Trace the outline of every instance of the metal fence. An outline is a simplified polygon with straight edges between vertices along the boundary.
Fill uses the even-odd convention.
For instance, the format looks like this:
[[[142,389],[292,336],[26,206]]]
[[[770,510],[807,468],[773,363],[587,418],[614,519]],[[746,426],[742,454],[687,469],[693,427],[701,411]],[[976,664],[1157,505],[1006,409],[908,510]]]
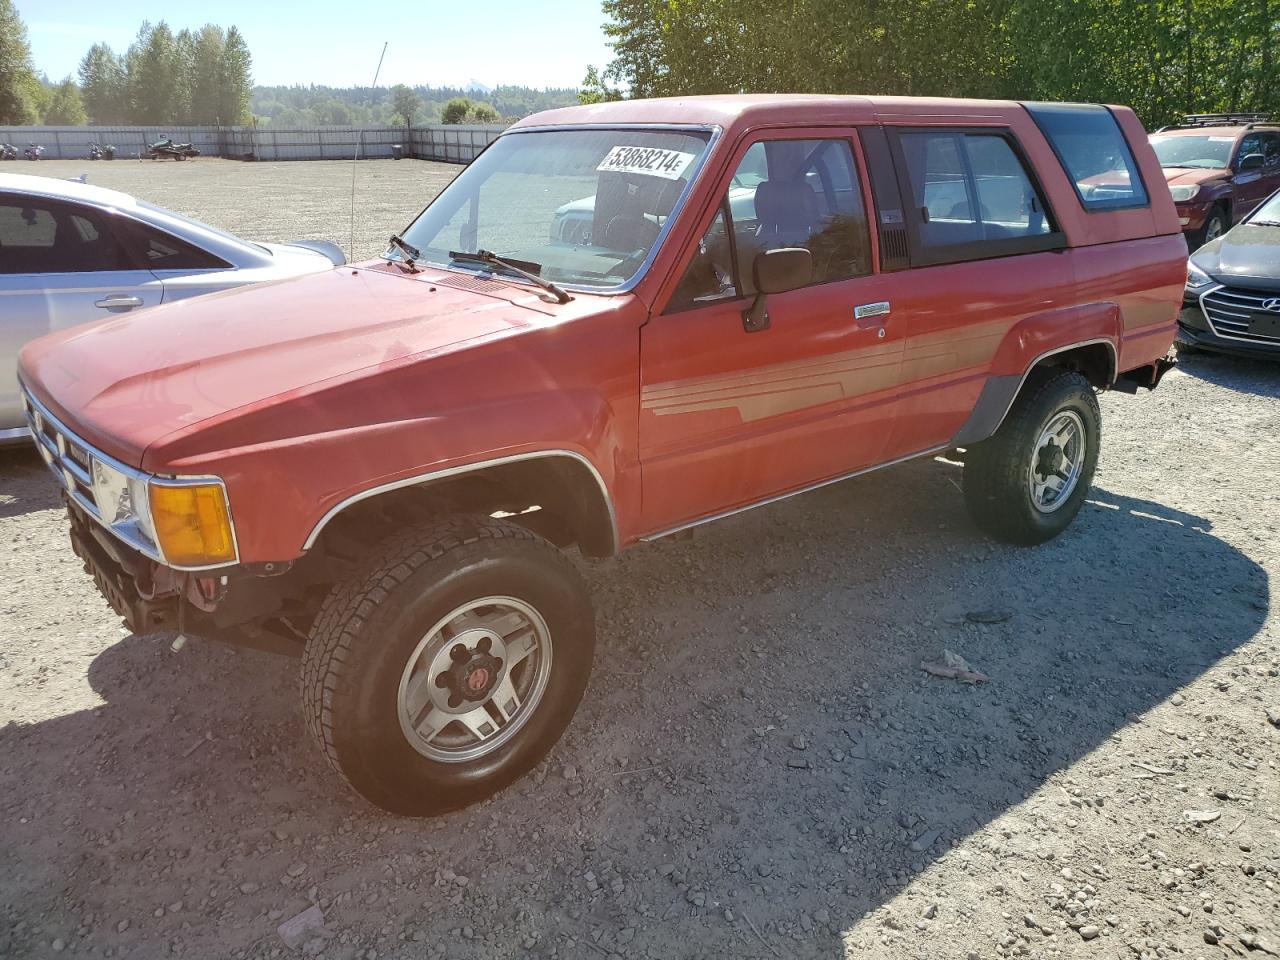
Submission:
[[[361,159],[391,158],[398,144],[406,157],[461,163],[469,163],[506,128],[492,125],[428,125],[414,128],[396,127],[322,127],[293,129],[245,126],[225,127],[208,126],[186,127],[97,126],[65,127],[43,126],[0,127],[0,143],[11,143],[21,150],[32,142],[45,146],[45,159],[87,159],[90,143],[115,146],[117,159],[144,156],[150,144],[164,137],[192,145],[204,155],[250,160],[296,160],[351,159],[358,146]]]

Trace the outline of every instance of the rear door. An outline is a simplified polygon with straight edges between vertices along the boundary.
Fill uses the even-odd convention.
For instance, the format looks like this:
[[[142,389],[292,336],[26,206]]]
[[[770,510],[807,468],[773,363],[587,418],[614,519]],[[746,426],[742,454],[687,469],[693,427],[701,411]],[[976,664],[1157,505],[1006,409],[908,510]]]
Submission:
[[[161,303],[162,283],[149,270],[138,267],[116,233],[111,216],[91,207],[17,194],[0,193],[0,430],[18,429],[23,423],[17,390],[16,361],[18,352],[27,341],[59,329]]]
[[[970,415],[981,392],[998,349],[1015,323],[1067,304],[1073,282],[1071,259],[1061,252],[1067,243],[1012,131],[1004,127],[885,127],[895,159],[910,246],[910,269],[899,274],[894,309],[906,322],[902,374],[904,398],[887,454],[891,458],[947,444]]]
[[[718,188],[719,207],[705,213],[703,236],[686,256],[678,285],[641,332],[641,405],[639,426],[645,528],[659,532],[879,463],[893,420],[903,340],[890,309],[886,278],[874,271],[867,213],[871,204],[853,130],[764,131],[743,143]],[[809,286],[767,298],[768,328],[748,333],[742,316],[754,299],[752,264],[757,253],[778,247],[804,247],[813,254],[814,274]]]

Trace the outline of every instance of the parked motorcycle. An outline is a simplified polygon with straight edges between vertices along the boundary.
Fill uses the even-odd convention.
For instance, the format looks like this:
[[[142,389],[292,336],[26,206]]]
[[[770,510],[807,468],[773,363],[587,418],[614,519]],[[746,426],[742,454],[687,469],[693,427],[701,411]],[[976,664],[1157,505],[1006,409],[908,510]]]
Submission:
[[[0,161],[11,160],[17,160],[18,156],[18,151],[15,145],[4,143],[0,143]]]
[[[89,153],[88,160],[93,161],[103,159],[104,155],[103,149],[98,143],[94,142],[89,145]]]
[[[38,161],[45,150],[45,146],[31,143],[24,149],[24,158],[31,161]]]
[[[165,137],[158,140],[150,145],[148,154],[151,159],[162,159],[168,157],[178,160],[185,160],[199,155],[200,151],[193,147],[191,143],[176,143],[170,138]]]

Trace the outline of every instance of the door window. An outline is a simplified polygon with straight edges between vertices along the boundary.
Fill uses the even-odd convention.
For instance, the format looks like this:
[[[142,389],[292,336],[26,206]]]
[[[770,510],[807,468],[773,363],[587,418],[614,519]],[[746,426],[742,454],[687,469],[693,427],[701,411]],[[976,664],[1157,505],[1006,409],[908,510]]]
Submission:
[[[718,214],[699,244],[670,304],[669,310],[684,309],[711,300],[753,293],[752,265],[757,254],[774,248],[803,247],[813,255],[813,283],[817,284],[870,274],[869,229],[860,181],[849,141],[841,139],[814,140],[774,140],[754,143],[745,153],[733,177]]]
[[[1242,162],[1244,158],[1252,154],[1264,154],[1263,137],[1259,134],[1255,133],[1247,135],[1241,139],[1240,145],[1237,154],[1237,167]]]
[[[1008,139],[1002,135],[978,132],[924,131],[900,133],[899,139],[911,198],[911,225],[916,236],[917,260],[924,263],[948,262],[1030,252],[1056,242],[1056,231],[1042,196]]]
[[[72,208],[59,204],[34,202],[21,197],[0,197],[0,273],[11,274],[81,273],[132,269],[127,256],[105,224],[95,213],[81,208]]]

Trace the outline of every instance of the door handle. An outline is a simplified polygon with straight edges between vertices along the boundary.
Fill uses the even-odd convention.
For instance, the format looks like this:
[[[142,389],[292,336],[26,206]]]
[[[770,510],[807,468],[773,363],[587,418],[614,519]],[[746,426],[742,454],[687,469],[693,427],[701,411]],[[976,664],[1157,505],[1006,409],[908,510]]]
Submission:
[[[122,309],[126,310],[142,306],[144,301],[137,296],[119,295],[111,295],[95,302],[95,306],[104,309]]]
[[[891,310],[889,301],[881,301],[873,303],[859,305],[854,308],[855,325],[860,329],[866,330],[879,328],[879,336],[884,337],[884,328]]]

